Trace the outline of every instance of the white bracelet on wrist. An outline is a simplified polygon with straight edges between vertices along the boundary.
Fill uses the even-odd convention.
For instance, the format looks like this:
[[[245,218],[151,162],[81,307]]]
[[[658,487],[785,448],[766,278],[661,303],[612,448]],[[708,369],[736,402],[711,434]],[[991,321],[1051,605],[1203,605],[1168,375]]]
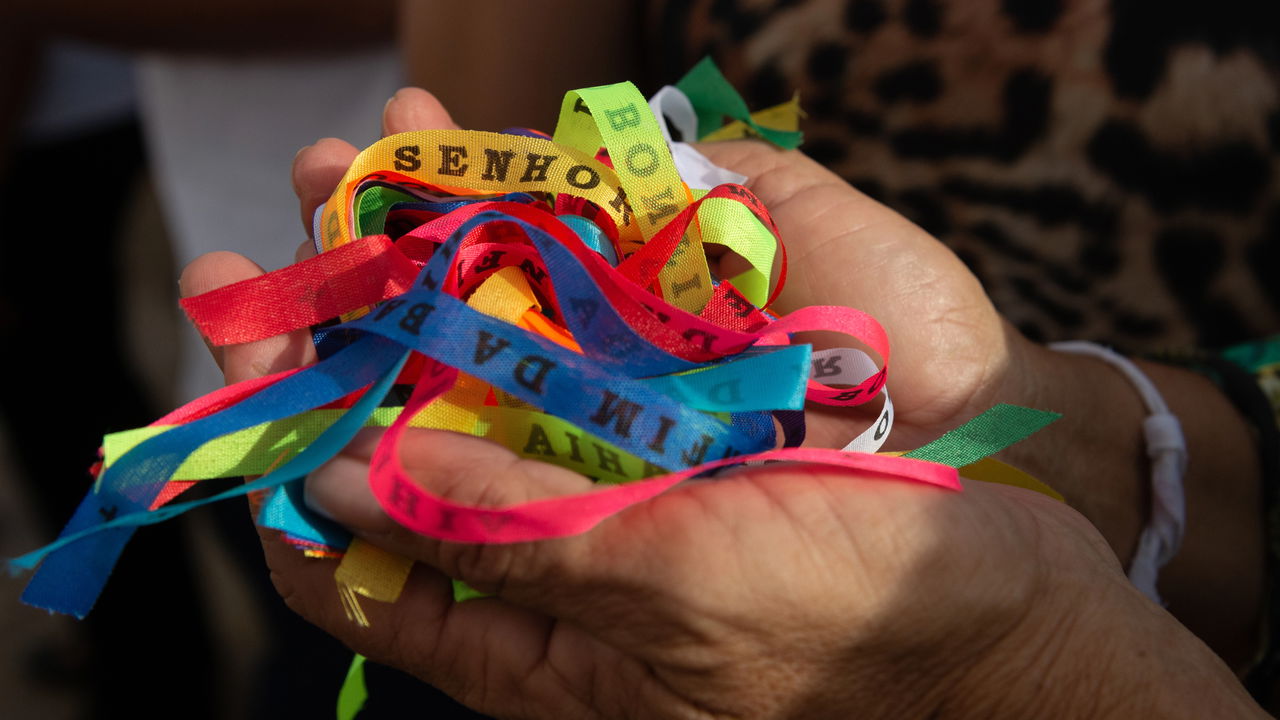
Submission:
[[[1128,571],[1128,577],[1137,588],[1158,604],[1163,605],[1156,587],[1159,570],[1175,556],[1181,543],[1186,523],[1183,481],[1187,465],[1187,448],[1179,421],[1169,410],[1157,388],[1134,363],[1109,349],[1091,342],[1072,341],[1049,344],[1054,351],[1090,356],[1105,361],[1124,374],[1140,395],[1149,413],[1143,424],[1148,456],[1151,462],[1151,506],[1149,519],[1141,534]]]

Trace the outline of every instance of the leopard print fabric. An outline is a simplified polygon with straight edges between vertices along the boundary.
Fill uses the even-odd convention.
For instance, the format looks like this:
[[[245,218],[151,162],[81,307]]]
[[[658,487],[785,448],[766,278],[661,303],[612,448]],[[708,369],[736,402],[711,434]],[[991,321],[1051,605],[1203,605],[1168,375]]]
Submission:
[[[1280,3],[1239,0],[1206,5],[1132,0],[670,0],[651,9],[660,81],[671,82],[706,53],[711,55],[754,108],[782,102],[798,90],[808,117],[803,151],[944,240],[981,279],[998,308],[1032,340],[1089,339],[1132,350],[1195,346],[1213,348],[1280,331]]]

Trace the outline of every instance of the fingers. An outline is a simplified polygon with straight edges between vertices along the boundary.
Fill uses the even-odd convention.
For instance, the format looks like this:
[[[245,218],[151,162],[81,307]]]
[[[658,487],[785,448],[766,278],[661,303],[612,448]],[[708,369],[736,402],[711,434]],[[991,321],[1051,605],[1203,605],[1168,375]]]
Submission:
[[[850,233],[865,227],[888,224],[919,230],[914,224],[893,210],[860,192],[834,173],[797,151],[783,151],[760,141],[744,140],[740,141],[698,144],[697,149],[717,164],[748,176],[748,186],[760,198],[783,230],[792,225],[811,224],[822,215],[837,209],[847,216],[844,226]],[[795,237],[791,242],[803,242],[803,238]]]
[[[317,255],[313,241],[308,240],[299,244],[295,251],[294,262],[300,263]]]
[[[749,186],[771,212],[789,252],[790,276],[775,308],[783,312],[810,305],[843,305],[871,312],[895,340],[896,377],[917,378],[940,373],[938,345],[943,335],[951,344],[942,362],[952,359],[971,368],[980,368],[1004,342],[1004,330],[980,283],[954,253],[935,238],[898,213],[858,191],[835,174],[796,151],[781,151],[756,140],[701,144],[698,149],[716,163],[750,176]],[[906,415],[924,404],[939,408],[939,412],[952,412],[951,401],[941,402],[934,392],[913,397],[909,387],[901,398]],[[979,378],[957,378],[954,387],[965,388],[965,382]]]
[[[511,505],[538,499],[591,491],[593,486],[589,480],[577,474],[552,465],[522,460],[507,449],[485,439],[443,431],[407,428],[399,449],[399,460],[416,483],[433,494],[460,503],[483,506]],[[421,536],[402,533],[399,525],[385,514],[364,479],[371,460],[384,432],[380,430],[370,429],[361,432],[343,452],[314,473],[307,481],[307,501],[320,512],[368,537],[384,537],[389,542],[417,541]]]
[[[294,160],[292,168],[292,181],[295,193],[300,201],[302,223],[309,235],[313,236],[312,220],[317,208],[326,201],[358,154],[358,150],[350,144],[334,138],[325,138],[299,151]]]
[[[382,131],[383,136],[409,131],[439,129],[459,129],[448,112],[434,95],[420,88],[407,87],[399,90],[388,102],[383,110]]]
[[[822,479],[790,473],[780,485],[781,473],[752,472],[714,482],[679,487],[610,518],[582,535],[541,541],[503,544],[474,544],[438,541],[406,530],[387,517],[368,487],[369,460],[376,437],[365,435],[347,451],[307,478],[307,502],[373,544],[422,562],[514,605],[569,622],[610,646],[635,649],[641,656],[659,652],[650,642],[655,634],[684,641],[698,631],[687,623],[691,615],[716,612],[717,588],[758,581],[758,573],[777,571],[767,561],[777,537],[758,529],[784,521],[790,511],[779,511],[783,495],[763,487],[792,488],[785,502],[806,506],[802,513],[810,518],[835,514],[824,492],[805,492],[801,485]],[[516,458],[509,450],[477,438],[436,431],[417,431],[405,438],[401,459],[414,482],[449,500],[484,506],[498,506],[569,493],[591,492],[588,480],[561,468]],[[898,491],[918,494],[921,489],[909,487]],[[648,598],[642,607],[634,602],[636,597]],[[845,482],[846,492],[857,484]]]
[[[226,383],[231,384],[312,363],[317,358],[308,331],[303,330],[251,343],[209,348],[223,373]],[[181,297],[193,296],[264,274],[263,269],[244,256],[232,252],[220,251],[201,256],[184,268],[179,281]]]
[[[275,531],[260,530],[273,584],[289,608],[357,652],[377,662],[405,670],[440,689],[469,707],[494,716],[551,717],[588,716],[581,697],[589,694],[587,679],[604,668],[620,667],[618,674],[629,686],[629,696],[645,681],[645,671],[575,627],[492,597],[455,604],[452,581],[439,571],[420,563],[415,564],[397,602],[390,604],[361,599],[360,605],[369,623],[365,628],[347,618],[334,583],[335,561],[310,559],[275,536]],[[527,701],[534,696],[555,713],[528,715]]]
[[[326,137],[299,151],[294,160],[292,168],[293,187],[300,202],[301,220],[309,235],[313,232],[312,221],[316,209],[328,199],[358,154],[358,149],[345,141]],[[456,125],[445,108],[432,94],[417,88],[402,88],[390,99],[384,108],[382,122],[383,136],[407,131],[437,129],[457,129]]]
[[[327,200],[359,153],[351,144],[332,138],[325,138],[299,151],[295,157],[291,172],[293,186],[300,203],[301,220],[308,233],[312,236],[312,219],[317,208]],[[296,333],[233,348],[210,349],[228,381],[233,382],[304,364],[315,359],[309,341],[304,343],[305,333]],[[385,106],[383,122],[384,132],[402,132],[407,130],[456,127],[442,105],[427,91],[410,88],[399,91]],[[215,253],[196,260],[184,270],[180,284],[184,298],[262,274],[262,270],[246,258],[229,253]],[[307,242],[299,247],[295,257],[299,261],[314,255],[314,250]]]
[[[307,503],[376,545],[425,562],[484,591],[498,592],[516,603],[560,617],[576,617],[591,593],[570,577],[595,586],[611,573],[593,560],[599,550],[614,544],[613,520],[585,535],[546,541],[497,545],[446,543],[404,529],[385,514],[368,485],[369,462],[377,441],[377,433],[364,433],[339,456],[315,472],[306,480]],[[434,494],[459,503],[493,507],[570,494],[590,492],[593,486],[586,478],[557,466],[520,459],[508,450],[484,439],[440,431],[409,429],[402,444],[400,460],[415,482]],[[626,557],[614,556],[615,569],[631,564]],[[592,578],[582,579],[588,567]]]
[[[467,704],[499,715],[509,711],[511,698],[541,694],[553,699],[548,707],[569,708],[582,703],[581,678],[591,678],[601,667],[621,665],[617,673],[629,679],[630,695],[645,682],[644,670],[589,632],[602,624],[595,617],[580,627],[557,620],[576,616],[601,596],[574,582],[568,567],[583,568],[589,563],[572,555],[590,545],[585,538],[498,546],[463,545],[438,542],[403,529],[386,515],[368,487],[369,461],[384,431],[371,429],[362,432],[342,453],[306,479],[307,505],[351,528],[359,536],[383,548],[427,563],[417,565],[398,603],[369,611],[374,643],[343,618],[341,609],[323,594],[332,595],[332,577],[305,567],[296,554],[281,557],[277,586],[295,610],[366,655],[412,671]],[[580,475],[548,465],[521,460],[504,448],[478,438],[440,431],[409,429],[400,459],[413,470],[415,480],[435,493],[463,503],[490,506],[512,504],[536,498],[588,491],[592,484]],[[485,592],[500,592],[502,596],[454,605],[449,578],[458,578]],[[565,599],[574,596],[573,608]]]

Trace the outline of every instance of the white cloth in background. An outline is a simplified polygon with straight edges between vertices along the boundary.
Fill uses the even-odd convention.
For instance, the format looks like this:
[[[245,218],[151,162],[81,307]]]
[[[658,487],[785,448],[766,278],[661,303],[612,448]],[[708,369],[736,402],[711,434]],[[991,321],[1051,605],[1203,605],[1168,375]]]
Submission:
[[[225,58],[146,55],[139,58],[136,70],[139,99],[152,170],[180,268],[205,252],[231,250],[249,256],[268,271],[291,263],[296,248],[306,237],[291,184],[290,167],[297,150],[323,137],[340,137],[362,148],[378,139],[382,106],[403,83],[398,56],[391,49],[323,56],[234,60]],[[221,377],[194,329],[187,325],[182,329],[182,366],[179,372],[179,399],[184,402],[222,386]]]

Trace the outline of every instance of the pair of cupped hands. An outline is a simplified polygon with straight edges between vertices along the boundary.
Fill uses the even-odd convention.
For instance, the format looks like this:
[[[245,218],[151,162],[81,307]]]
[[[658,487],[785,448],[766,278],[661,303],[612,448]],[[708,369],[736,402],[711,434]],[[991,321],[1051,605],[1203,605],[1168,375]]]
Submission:
[[[261,535],[273,582],[289,607],[374,661],[402,668],[482,712],[501,718],[764,718],[1105,716],[1169,704],[1167,652],[1187,659],[1176,667],[1198,683],[1216,682],[1243,703],[1226,668],[1170,617],[1128,586],[1115,553],[1091,523],[1067,505],[1037,493],[970,481],[962,492],[858,477],[856,473],[819,466],[773,465],[737,470],[714,481],[682,485],[614,517],[582,536],[533,543],[473,545],[437,541],[402,529],[383,513],[367,486],[368,463],[380,431],[369,430],[307,480],[308,502],[365,540],[418,561],[397,604],[366,603],[370,628],[347,621],[333,583],[334,561],[307,558],[265,530]],[[798,153],[743,140],[700,148],[713,162],[749,176],[749,185],[772,212],[791,256],[790,278],[777,307],[782,312],[813,304],[854,306],[883,323],[894,347],[889,379],[897,412],[896,443],[914,448],[998,402],[1037,404],[1053,358],[1006,326],[964,265],[936,239]],[[404,465],[423,486],[457,501],[497,505],[590,490],[591,482],[571,471],[522,459],[486,440],[439,431],[411,430],[402,445]],[[316,359],[307,332],[214,350],[228,384],[302,365]],[[355,146],[328,138],[298,152],[292,176],[305,226],[357,155]],[[446,110],[426,91],[405,89],[384,108],[383,133],[455,127]],[[183,271],[182,292],[192,295],[263,273],[251,260],[230,253],[212,253]],[[866,416],[825,409],[809,413],[809,444],[838,448],[860,430]],[[452,600],[451,577],[493,596],[457,604]]]

